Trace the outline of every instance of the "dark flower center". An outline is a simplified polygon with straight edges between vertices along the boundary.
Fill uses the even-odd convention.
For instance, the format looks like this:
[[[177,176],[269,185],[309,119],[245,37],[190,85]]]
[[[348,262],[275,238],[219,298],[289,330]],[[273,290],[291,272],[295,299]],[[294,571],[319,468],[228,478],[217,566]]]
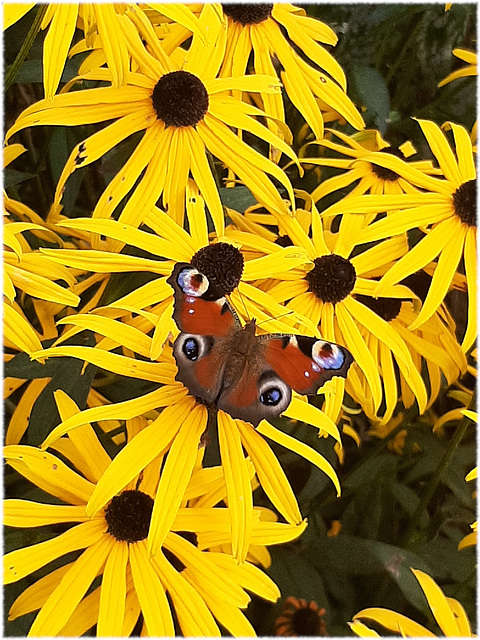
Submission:
[[[162,76],[154,87],[152,95],[152,103],[159,119],[163,121],[166,127],[171,126],[179,127],[194,126],[203,119],[209,105],[209,98],[207,90],[199,78],[193,74],[186,71],[175,71]]]
[[[181,572],[185,567],[184,563],[176,556],[172,552],[165,548],[162,548],[163,553],[167,559],[178,572]],[[194,532],[177,532],[177,534],[185,539],[195,546],[198,546],[197,537]]]
[[[244,266],[244,260],[240,251],[232,245],[227,243],[221,242],[204,247],[196,252],[191,261],[192,266],[206,276],[210,284],[209,293],[215,292],[216,297],[222,297],[231,293],[238,285],[241,279]]]
[[[387,322],[391,321],[397,317],[401,309],[401,300],[394,298],[377,298],[377,299],[359,294],[355,296],[357,300],[373,311],[379,316]]]
[[[281,235],[283,236],[278,236],[276,240],[275,241],[276,244],[282,247],[294,246],[293,245],[293,243],[288,235]]]
[[[331,254],[316,258],[314,262],[314,267],[306,276],[310,291],[315,294],[318,299],[324,302],[330,302],[335,304],[347,297],[354,287],[356,279],[356,273],[353,264],[347,259],[335,254]]]
[[[309,608],[301,608],[293,612],[291,626],[295,636],[299,637],[304,636],[325,636],[325,625],[324,620],[320,617],[319,612]]]
[[[395,172],[391,170],[384,167],[378,165],[372,164],[372,169],[373,173],[383,180],[393,182],[399,179],[399,175]],[[401,150],[395,147],[387,147],[379,151],[383,153],[387,153],[395,156],[405,161],[405,156]]]
[[[459,217],[461,221],[472,227],[476,227],[476,179],[463,183],[453,194],[453,201],[455,213]]]
[[[243,26],[250,24],[257,24],[262,22],[270,17],[273,8],[273,4],[253,4],[222,4],[224,13],[236,22],[240,23]]]
[[[125,541],[129,543],[133,543],[147,538],[154,502],[150,496],[138,490],[128,490],[113,498],[110,502],[105,511],[105,516],[108,526],[108,532],[119,541]]]

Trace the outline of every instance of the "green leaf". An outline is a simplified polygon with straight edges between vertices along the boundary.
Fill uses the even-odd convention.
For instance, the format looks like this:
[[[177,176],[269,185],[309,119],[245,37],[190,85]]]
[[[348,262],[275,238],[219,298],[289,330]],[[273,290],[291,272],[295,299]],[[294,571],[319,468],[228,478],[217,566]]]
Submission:
[[[75,401],[81,410],[85,409],[87,397],[97,368],[90,364],[86,366],[84,362],[74,358],[55,358],[57,362],[57,368],[51,380],[39,396],[34,405],[31,414],[27,434],[28,444],[35,446],[40,445],[53,428],[59,424],[59,417],[53,393],[60,388]],[[84,366],[86,370],[82,373]]]
[[[31,173],[20,171],[10,168],[6,168],[4,171],[4,188],[8,188],[32,178],[36,176]]]
[[[355,90],[366,109],[364,116],[365,120],[373,121],[375,125],[383,135],[387,129],[390,107],[390,101],[388,89],[383,78],[378,71],[370,67],[354,65],[351,70],[351,80]]]
[[[223,205],[236,211],[242,213],[250,206],[257,204],[257,202],[255,198],[248,188],[244,186],[236,186],[232,188],[220,187],[219,192],[220,198]]]

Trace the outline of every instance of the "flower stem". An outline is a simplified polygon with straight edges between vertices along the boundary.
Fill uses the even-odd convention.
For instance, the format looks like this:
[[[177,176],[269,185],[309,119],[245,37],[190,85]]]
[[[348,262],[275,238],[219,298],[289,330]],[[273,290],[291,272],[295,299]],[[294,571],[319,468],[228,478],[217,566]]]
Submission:
[[[37,35],[40,29],[43,18],[48,7],[48,4],[40,4],[37,13],[30,29],[13,63],[9,68],[6,74],[5,81],[5,92],[7,92],[15,77],[19,69],[23,63],[30,50]]]
[[[422,495],[405,533],[403,546],[406,547],[411,543],[414,537],[416,525],[430,501],[455,453],[462,440],[469,425],[471,425],[471,420],[465,417],[459,423],[450,443],[443,456],[435,472],[429,480]]]

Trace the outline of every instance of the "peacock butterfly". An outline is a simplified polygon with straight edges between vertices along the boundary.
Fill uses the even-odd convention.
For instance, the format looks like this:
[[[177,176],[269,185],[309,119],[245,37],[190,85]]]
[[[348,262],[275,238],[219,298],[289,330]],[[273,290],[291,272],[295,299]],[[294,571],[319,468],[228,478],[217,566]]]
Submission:
[[[177,263],[167,281],[174,290],[174,319],[181,332],[174,343],[173,353],[178,369],[176,379],[184,384],[191,394],[231,415],[257,426],[261,420],[279,416],[290,404],[293,389],[301,395],[315,394],[324,383],[335,376],[345,377],[354,357],[343,347],[317,338],[290,334],[274,334],[256,335],[256,323],[254,318],[242,327],[234,308],[210,284],[207,277],[187,263]]]

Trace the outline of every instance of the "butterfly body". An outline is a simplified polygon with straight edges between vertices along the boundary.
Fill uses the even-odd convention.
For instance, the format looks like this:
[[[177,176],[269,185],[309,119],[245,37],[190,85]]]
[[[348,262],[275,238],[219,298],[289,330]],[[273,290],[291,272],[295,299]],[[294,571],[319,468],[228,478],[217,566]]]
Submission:
[[[195,397],[228,413],[233,417],[248,421],[255,426],[264,418],[278,417],[288,406],[292,396],[292,388],[300,394],[314,394],[327,380],[336,375],[345,377],[353,358],[343,347],[311,337],[286,334],[256,335],[256,323],[253,318],[243,328],[232,306],[209,285],[208,278],[186,263],[178,263],[167,281],[173,287],[175,295],[174,319],[181,332],[174,344],[173,352],[178,368],[176,379],[184,384]]]

